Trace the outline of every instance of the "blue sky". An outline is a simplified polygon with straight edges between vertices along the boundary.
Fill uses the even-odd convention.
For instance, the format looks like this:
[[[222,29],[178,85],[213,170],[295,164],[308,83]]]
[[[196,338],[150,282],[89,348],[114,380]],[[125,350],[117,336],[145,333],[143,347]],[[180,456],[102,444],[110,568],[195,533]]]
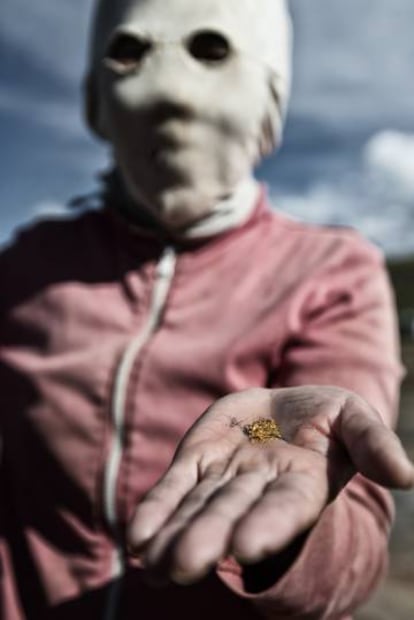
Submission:
[[[266,162],[258,174],[267,181],[278,206],[295,216],[317,222],[354,225],[391,253],[414,251],[414,180],[414,38],[411,33],[414,22],[414,1],[407,0],[292,0],[296,34],[294,91],[284,147],[280,154]],[[80,82],[84,71],[91,0],[35,0],[2,0],[0,27],[0,131],[2,147],[0,153],[0,239],[5,239],[17,224],[39,213],[57,209],[73,196],[94,189],[96,173],[107,163],[106,149],[91,138],[82,123]]]

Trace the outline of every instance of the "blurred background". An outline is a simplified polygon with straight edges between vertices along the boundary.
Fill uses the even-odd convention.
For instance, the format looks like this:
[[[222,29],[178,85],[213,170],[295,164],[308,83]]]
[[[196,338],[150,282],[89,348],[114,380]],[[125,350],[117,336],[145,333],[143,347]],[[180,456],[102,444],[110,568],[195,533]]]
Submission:
[[[265,162],[257,173],[269,186],[275,205],[295,217],[319,223],[356,227],[386,252],[396,290],[403,336],[403,353],[408,372],[403,391],[400,435],[414,459],[414,202],[414,1],[404,0],[291,0],[296,32],[295,73],[292,103],[283,147],[280,153]],[[65,214],[68,199],[97,190],[97,174],[108,166],[109,157],[106,148],[90,137],[82,123],[80,85],[85,65],[87,37],[92,0],[35,0],[2,0],[0,15],[0,243],[7,242],[17,226],[35,217],[51,213]],[[389,577],[375,599],[357,617],[362,620],[412,620],[414,616],[414,494],[396,494],[398,517],[391,544],[392,559]]]

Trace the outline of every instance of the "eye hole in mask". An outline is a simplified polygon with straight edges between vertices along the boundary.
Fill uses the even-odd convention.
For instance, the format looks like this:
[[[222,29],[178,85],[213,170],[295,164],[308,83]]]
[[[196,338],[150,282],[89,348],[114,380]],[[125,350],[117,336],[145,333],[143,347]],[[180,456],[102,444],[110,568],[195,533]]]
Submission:
[[[128,72],[138,68],[143,61],[145,57],[152,49],[152,44],[150,41],[126,34],[118,34],[111,43],[108,50],[105,59],[112,67],[119,70]]]
[[[226,37],[218,32],[206,30],[204,31],[199,31],[192,36],[187,45],[189,53],[198,61],[209,64],[216,64],[221,63],[227,60],[232,52],[230,44]]]

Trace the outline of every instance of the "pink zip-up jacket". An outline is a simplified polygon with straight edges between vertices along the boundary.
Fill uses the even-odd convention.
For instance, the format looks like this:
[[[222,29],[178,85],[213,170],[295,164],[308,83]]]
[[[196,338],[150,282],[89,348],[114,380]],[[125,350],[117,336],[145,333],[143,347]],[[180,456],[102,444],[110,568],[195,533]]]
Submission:
[[[127,225],[107,209],[83,214],[69,221],[45,221],[22,233],[0,257],[0,381],[2,442],[0,508],[1,618],[5,620],[46,619],[161,620],[173,616],[186,620],[231,617],[240,620],[346,618],[372,591],[386,568],[388,536],[394,510],[388,493],[358,475],[327,509],[313,530],[274,561],[246,570],[230,558],[220,563],[215,572],[197,585],[156,590],[146,583],[144,573],[125,552],[125,528],[138,501],[168,467],[180,438],[213,401],[226,394],[255,386],[279,387],[312,384],[336,385],[355,391],[376,407],[390,426],[395,423],[401,374],[392,295],[380,253],[351,230],[321,228],[300,224],[269,210],[264,196],[248,223],[214,238],[182,245],[169,243]]]

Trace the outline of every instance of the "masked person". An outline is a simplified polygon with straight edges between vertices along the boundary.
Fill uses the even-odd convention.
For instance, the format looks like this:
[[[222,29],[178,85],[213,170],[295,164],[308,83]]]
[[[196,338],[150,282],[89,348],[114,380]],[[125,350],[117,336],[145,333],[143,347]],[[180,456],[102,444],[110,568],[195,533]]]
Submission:
[[[291,26],[285,3],[280,0],[101,0],[95,16],[87,92],[88,121],[95,132],[113,146],[115,170],[108,180],[102,207],[67,221],[45,221],[22,233],[1,256],[1,430],[3,441],[1,472],[1,553],[2,617],[11,620],[26,618],[163,618],[171,614],[183,618],[346,618],[370,593],[384,572],[388,534],[394,510],[386,486],[410,487],[414,471],[390,427],[396,422],[400,370],[392,297],[380,254],[354,232],[303,225],[269,209],[265,192],[252,177],[253,166],[280,143],[290,84]]]

